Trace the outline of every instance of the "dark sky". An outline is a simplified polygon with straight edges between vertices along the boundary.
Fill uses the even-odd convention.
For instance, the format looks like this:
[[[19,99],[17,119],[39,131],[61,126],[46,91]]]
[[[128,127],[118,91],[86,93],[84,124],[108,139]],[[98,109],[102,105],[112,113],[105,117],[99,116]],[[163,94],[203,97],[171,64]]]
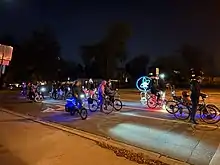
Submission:
[[[166,55],[172,53],[183,43],[190,43],[202,46],[206,49],[219,53],[220,25],[220,2],[216,1],[188,0],[130,0],[119,1],[113,0],[82,0],[78,1],[70,0],[0,0],[0,19],[1,21],[0,34],[9,33],[21,38],[30,33],[33,29],[48,23],[52,27],[53,27],[60,42],[62,47],[62,55],[67,59],[79,61],[79,46],[85,44],[92,44],[104,37],[107,26],[116,21],[124,21],[132,25],[133,34],[128,43],[128,50],[130,58],[141,53],[146,53],[152,56]]]

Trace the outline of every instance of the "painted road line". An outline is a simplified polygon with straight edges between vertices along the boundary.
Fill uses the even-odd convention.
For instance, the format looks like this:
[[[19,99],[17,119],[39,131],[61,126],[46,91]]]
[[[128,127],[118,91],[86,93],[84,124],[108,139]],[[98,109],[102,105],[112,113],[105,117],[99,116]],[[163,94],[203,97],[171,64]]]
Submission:
[[[219,165],[220,163],[220,143],[217,149],[210,162],[209,165]]]

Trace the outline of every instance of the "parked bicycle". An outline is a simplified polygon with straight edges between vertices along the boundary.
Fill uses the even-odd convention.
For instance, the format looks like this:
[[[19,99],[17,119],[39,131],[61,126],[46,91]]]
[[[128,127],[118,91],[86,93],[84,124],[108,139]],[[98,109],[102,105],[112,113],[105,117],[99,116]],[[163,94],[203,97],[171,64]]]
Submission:
[[[214,104],[206,104],[205,100],[208,96],[207,95],[202,93],[200,97],[202,98],[202,100],[200,104],[198,105],[199,117],[202,121],[208,124],[214,124],[219,122],[220,121],[219,110]],[[188,120],[192,112],[192,107],[191,103],[187,104],[185,104],[182,102],[178,102],[175,107],[177,109],[178,109],[174,114],[174,115],[177,119],[184,120]]]

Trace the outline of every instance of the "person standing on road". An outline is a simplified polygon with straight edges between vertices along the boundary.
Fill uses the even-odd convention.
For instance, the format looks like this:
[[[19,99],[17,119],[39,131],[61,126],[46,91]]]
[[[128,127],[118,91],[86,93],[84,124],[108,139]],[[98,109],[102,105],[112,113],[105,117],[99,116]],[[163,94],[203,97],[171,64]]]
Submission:
[[[197,109],[198,103],[199,105],[200,89],[200,84],[202,80],[202,77],[200,76],[196,76],[193,72],[192,77],[190,84],[191,98],[192,106],[192,110],[190,118],[190,122],[192,122],[194,124],[198,124],[195,119]]]

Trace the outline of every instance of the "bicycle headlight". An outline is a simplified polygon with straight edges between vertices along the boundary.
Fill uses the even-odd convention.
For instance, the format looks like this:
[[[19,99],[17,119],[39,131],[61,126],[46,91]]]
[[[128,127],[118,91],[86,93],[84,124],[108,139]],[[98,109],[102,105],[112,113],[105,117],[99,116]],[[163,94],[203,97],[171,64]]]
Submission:
[[[42,92],[45,92],[47,90],[45,89],[47,88],[44,87],[40,88],[41,93]]]
[[[82,94],[81,93],[80,98],[84,99],[82,98],[85,98],[85,96],[86,95]]]

